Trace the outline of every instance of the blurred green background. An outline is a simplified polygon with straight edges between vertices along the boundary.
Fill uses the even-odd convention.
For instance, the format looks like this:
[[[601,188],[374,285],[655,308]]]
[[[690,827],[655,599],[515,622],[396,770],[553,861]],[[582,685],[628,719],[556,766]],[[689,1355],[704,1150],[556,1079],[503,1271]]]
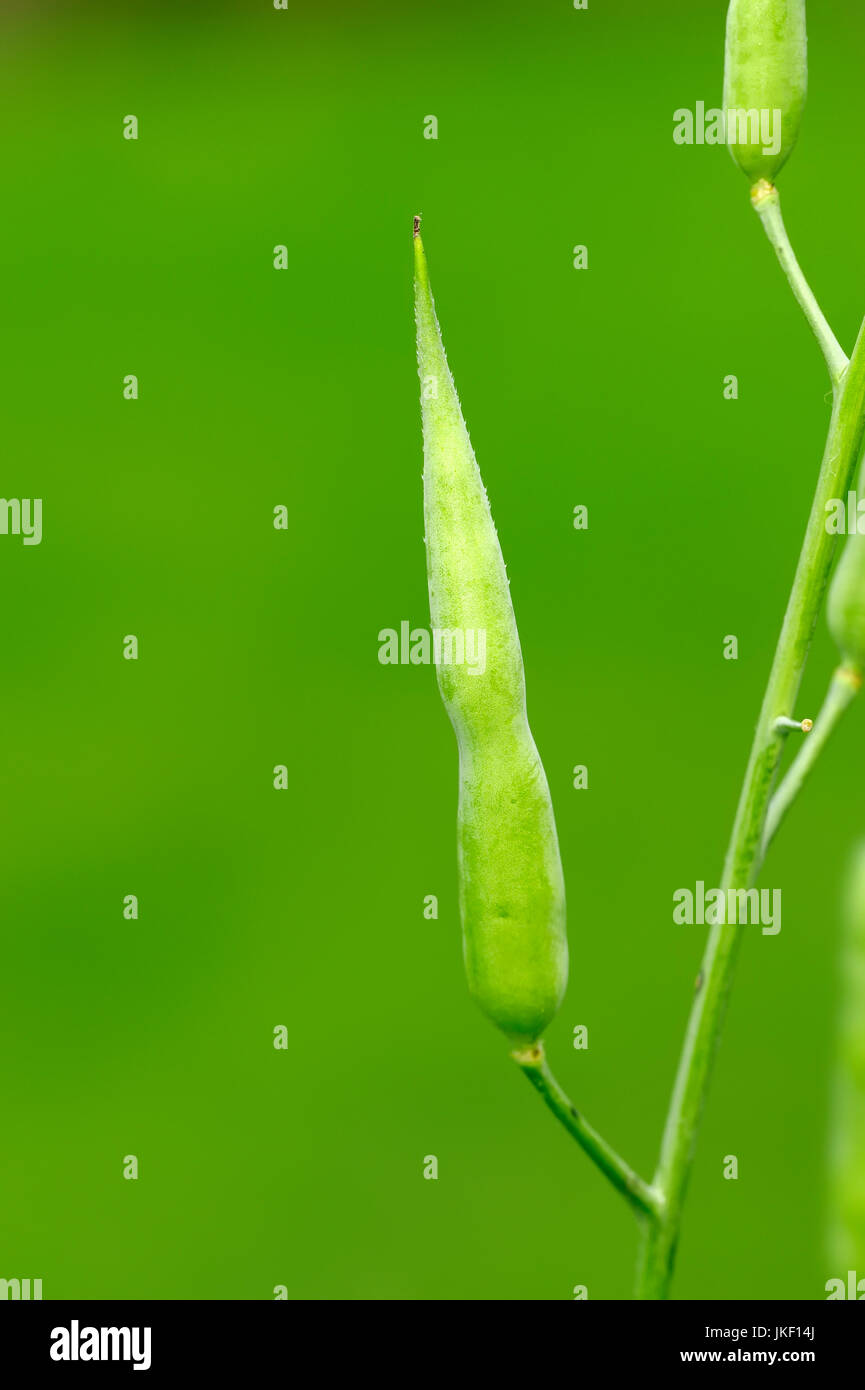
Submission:
[[[5,126],[3,495],[45,499],[42,546],[0,536],[3,623],[0,1277],[40,1277],[50,1298],[270,1299],[279,1283],[296,1299],[549,1299],[630,1297],[637,1235],[631,1214],[545,1111],[465,992],[456,907],[456,750],[430,669],[378,664],[379,628],[427,624],[418,397],[411,302],[411,216],[420,211],[445,340],[502,540],[526,659],[530,715],[554,795],[569,896],[571,981],[547,1048],[563,1083],[597,1126],[648,1176],[654,1161],[705,931],[672,925],[672,890],[717,879],[754,721],[810,501],[829,412],[823,364],[748,206],[747,184],[723,148],[674,146],[673,111],[721,100],[724,0],[464,4],[132,4],[6,5],[0,27],[0,118]],[[830,1270],[820,1247],[840,878],[852,839],[864,829],[865,710],[854,710],[768,861],[763,884],[783,889],[783,931],[745,944],[698,1153],[674,1290],[676,1298],[822,1298]],[[865,305],[861,131],[849,114],[861,83],[865,14],[834,0],[810,8],[811,94],[801,141],[780,181],[789,231],[827,313],[848,351]],[[821,625],[798,714],[815,714],[835,655]],[[140,400],[122,399],[125,374],[139,375]],[[572,790],[574,764],[589,766],[589,790]],[[140,896],[140,920],[122,919],[127,893]],[[138,142],[121,138],[125,114],[140,119]],[[739,661],[722,659],[724,635],[738,635]],[[285,763],[291,789],[274,791],[272,767]],[[122,660],[127,633],[139,636],[140,660]],[[123,1180],[125,1154],[139,1156],[139,1181]],[[589,1027],[589,1051],[572,1049],[575,1025]],[[422,1179],[426,1154],[439,1157],[439,1181]],[[572,529],[576,504],[589,506],[589,530]],[[288,246],[289,270],[273,270],[274,245]],[[726,374],[739,377],[739,400],[723,400]],[[721,1178],[729,1153],[739,1157],[739,1181]],[[576,243],[588,246],[589,269],[573,270]],[[289,1027],[289,1051],[272,1047],[277,1024]]]

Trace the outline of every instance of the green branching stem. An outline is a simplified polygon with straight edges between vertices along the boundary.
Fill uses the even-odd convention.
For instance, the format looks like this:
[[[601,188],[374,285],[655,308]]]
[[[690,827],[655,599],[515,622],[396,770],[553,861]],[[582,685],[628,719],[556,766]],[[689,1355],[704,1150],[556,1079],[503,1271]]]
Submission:
[[[835,670],[823,704],[814,724],[813,731],[806,739],[771,799],[766,816],[761,853],[763,859],[782,821],[827,743],[838,722],[860,689],[862,681],[862,675],[850,665],[842,665]]]
[[[766,812],[785,737],[777,719],[792,716],[808,651],[831,564],[835,539],[825,528],[826,502],[845,493],[861,450],[865,425],[865,326],[863,322],[852,358],[836,385],[829,432],[809,519],[751,750],[720,885],[724,890],[750,888],[759,870]],[[648,1300],[668,1297],[685,1196],[701,1117],[743,930],[742,925],[717,925],[711,928],[700,971],[663,1137],[660,1158],[653,1185],[664,1198],[661,1218],[646,1224],[638,1272],[636,1296]]]
[[[533,1047],[510,1054],[556,1116],[594,1162],[640,1214],[649,1216],[656,1220],[661,1217],[662,1203],[658,1193],[632,1170],[594,1129],[577,1110],[554,1077],[547,1062],[542,1044],[537,1042]]]
[[[823,350],[833,385],[832,413],[818,481],[750,753],[719,887],[726,893],[751,888],[759,873],[766,848],[859,684],[848,665],[837,671],[813,732],[772,798],[772,791],[788,730],[795,725],[793,712],[832,561],[836,538],[825,526],[827,504],[846,492],[861,454],[865,429],[865,320],[861,326],[852,357],[848,361],[805,280],[786,235],[775,188],[763,180],[752,189],[752,199],[794,293]],[[653,1182],[647,1185],[579,1114],[550,1072],[541,1044],[512,1054],[544,1101],[640,1216],[643,1233],[635,1296],[639,1299],[668,1298],[683,1209],[702,1114],[741,940],[743,925],[721,924],[711,927],[697,981]]]
[[[821,347],[834,388],[839,383],[848,364],[846,355],[837,340],[803,274],[793,250],[783,221],[777,189],[765,180],[760,180],[751,190],[752,202],[798,302]]]

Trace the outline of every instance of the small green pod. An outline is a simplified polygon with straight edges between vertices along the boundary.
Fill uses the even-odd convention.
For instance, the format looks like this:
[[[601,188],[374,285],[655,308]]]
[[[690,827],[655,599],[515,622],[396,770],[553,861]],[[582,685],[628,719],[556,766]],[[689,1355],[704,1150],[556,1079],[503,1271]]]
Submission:
[[[464,957],[470,992],[482,1009],[518,1048],[535,1042],[557,1011],[568,979],[564,884],[552,806],[546,777],[527,721],[523,664],[506,571],[492,517],[441,340],[419,228],[415,218],[415,302],[424,445],[424,506],[430,610],[434,644],[439,633],[441,655],[473,651],[474,661],[436,660],[438,686],[456,735],[459,756],[458,861]]]
[[[827,599],[827,619],[830,632],[843,657],[845,666],[858,674],[865,672],[865,536],[856,531],[848,537],[832,578]],[[860,489],[865,479],[864,474],[860,482]]]
[[[733,158],[753,184],[762,179],[772,182],[786,161],[798,137],[807,91],[807,45],[805,0],[730,0],[726,26],[724,89],[724,106],[728,144]]]
[[[846,1281],[848,1269],[857,1270],[860,1277],[865,1276],[865,843],[856,847],[847,880],[842,924],[839,1017],[832,1116],[830,1127],[828,1255],[831,1275]]]

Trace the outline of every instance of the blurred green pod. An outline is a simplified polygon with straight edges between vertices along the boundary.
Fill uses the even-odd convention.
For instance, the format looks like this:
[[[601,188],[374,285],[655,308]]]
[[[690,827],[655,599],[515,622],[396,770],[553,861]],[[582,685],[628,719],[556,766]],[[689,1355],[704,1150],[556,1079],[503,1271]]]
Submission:
[[[856,530],[848,536],[831,581],[827,601],[827,619],[830,632],[844,659],[845,665],[859,675],[865,670],[865,537]],[[860,481],[860,495],[865,476],[864,471]]]
[[[518,1048],[539,1038],[561,1002],[567,979],[564,883],[552,806],[546,777],[527,721],[523,661],[502,553],[440,335],[419,227],[415,218],[415,302],[424,450],[424,509],[428,581],[433,644],[440,633],[440,659],[436,661],[437,684],[457,738],[459,759],[458,863],[464,958],[470,992],[481,1008]]]
[[[807,46],[805,0],[730,0],[726,22],[724,105],[728,144],[733,158],[753,184],[763,178],[771,183],[788,158],[798,136],[807,92]]]
[[[830,1212],[828,1250],[831,1277],[845,1281],[849,1270],[856,1270],[859,1278],[865,1278],[865,842],[857,844],[847,879],[842,922],[839,1017],[832,1121],[830,1125],[829,1181]]]

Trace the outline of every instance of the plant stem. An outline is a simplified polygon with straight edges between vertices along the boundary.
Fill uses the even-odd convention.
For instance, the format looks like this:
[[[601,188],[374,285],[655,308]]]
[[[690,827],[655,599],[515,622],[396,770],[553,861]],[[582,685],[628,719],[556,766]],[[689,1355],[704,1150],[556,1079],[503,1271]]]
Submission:
[[[612,1183],[642,1215],[647,1215],[656,1220],[660,1217],[662,1205],[658,1193],[641,1179],[591,1126],[577,1110],[554,1077],[547,1062],[542,1044],[537,1042],[533,1047],[510,1054],[514,1059],[548,1106],[585,1151]]]
[[[752,202],[793,291],[821,347],[834,388],[839,382],[849,362],[838,342],[802,272],[787,235],[782,216],[777,189],[766,180],[760,180],[751,190]]]
[[[770,801],[766,817],[761,853],[762,859],[783,819],[799,792],[841,717],[860,689],[862,681],[861,674],[849,666],[841,666],[835,670],[823,704],[813,728]]]
[[[844,494],[860,453],[865,427],[865,326],[863,322],[851,360],[834,394],[832,415],[818,483],[753,742],[722,875],[722,889],[750,887],[759,870],[764,819],[784,737],[775,724],[778,717],[792,714],[830,566],[835,539],[825,528],[826,501]],[[665,1197],[660,1219],[646,1227],[640,1261],[636,1297],[660,1300],[668,1296],[680,1226],[682,1208],[691,1169],[698,1130],[741,939],[740,925],[716,925],[711,929],[698,980],[662,1142],[660,1160],[653,1184]]]
[[[843,903],[839,979],[840,989],[828,1152],[828,1224],[826,1247],[827,1269],[840,1275],[854,1268],[860,1276],[865,1265],[865,1205],[862,1190],[862,1175],[865,1170],[865,842],[858,841],[848,871]]]

